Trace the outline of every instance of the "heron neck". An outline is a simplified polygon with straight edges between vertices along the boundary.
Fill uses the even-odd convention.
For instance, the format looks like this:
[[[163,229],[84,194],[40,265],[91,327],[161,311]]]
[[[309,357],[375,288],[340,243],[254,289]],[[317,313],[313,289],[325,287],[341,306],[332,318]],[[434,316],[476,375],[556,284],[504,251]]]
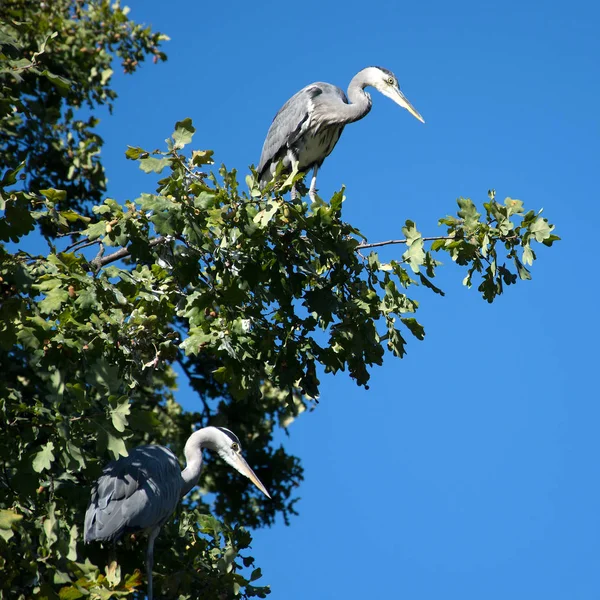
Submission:
[[[363,90],[368,85],[361,71],[351,80],[348,88],[347,95],[350,103],[346,106],[345,111],[348,117],[348,123],[354,122],[363,118],[370,112],[372,105],[372,101],[369,95]]]
[[[202,449],[210,439],[210,428],[204,428],[193,433],[187,441],[184,449],[184,453],[186,461],[186,466],[181,475],[183,482],[181,492],[181,497],[185,496],[198,482],[201,472],[203,460]]]

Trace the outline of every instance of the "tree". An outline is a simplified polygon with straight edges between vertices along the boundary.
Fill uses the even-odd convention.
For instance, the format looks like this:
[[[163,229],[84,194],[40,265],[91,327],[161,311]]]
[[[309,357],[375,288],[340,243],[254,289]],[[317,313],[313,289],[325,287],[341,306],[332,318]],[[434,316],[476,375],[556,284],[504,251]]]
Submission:
[[[102,198],[104,182],[99,154],[87,154],[89,169],[70,168],[70,134],[94,139],[93,126],[80,128],[73,108],[88,103],[92,108],[115,99],[108,73],[84,89],[77,78],[94,69],[105,74],[114,51],[132,71],[147,53],[164,58],[157,45],[161,36],[132,23],[119,5],[62,0],[38,15],[27,2],[13,2],[2,20],[3,100],[0,127],[4,163],[9,165],[0,182],[0,352],[3,374],[0,384],[0,405],[7,432],[0,442],[0,553],[4,575],[0,587],[3,597],[41,598],[118,597],[143,593],[144,538],[126,538],[114,556],[109,547],[82,544],[82,523],[91,484],[107,461],[144,442],[169,443],[179,456],[191,429],[210,423],[230,427],[241,438],[248,460],[273,497],[272,502],[258,496],[244,480],[210,456],[200,484],[156,541],[156,587],[166,598],[265,597],[270,589],[254,584],[262,575],[247,552],[251,537],[244,527],[260,527],[294,514],[294,492],[302,479],[301,461],[273,444],[273,434],[317,401],[320,376],[346,369],[358,385],[367,386],[372,366],[381,364],[387,352],[402,358],[409,335],[423,340],[424,329],[415,316],[419,304],[407,294],[416,284],[443,295],[433,281],[442,252],[467,270],[464,285],[475,285],[489,303],[519,279],[529,279],[537,242],[550,247],[557,238],[547,220],[515,199],[498,202],[491,191],[481,213],[469,199],[458,199],[458,214],[440,219],[443,233],[425,239],[411,220],[405,223],[403,239],[368,244],[357,228],[342,220],[344,189],[325,202],[289,201],[282,197],[295,181],[301,189],[301,175],[278,180],[261,190],[252,171],[241,188],[235,171],[204,172],[214,163],[211,150],[187,150],[195,130],[190,118],[178,122],[163,152],[130,147],[125,154],[145,172],[162,174],[156,190],[124,203]],[[177,363],[198,395],[198,412],[184,412],[175,399]],[[40,231],[47,241],[47,253],[33,255],[24,249],[30,231]],[[382,264],[373,248],[394,243],[402,247],[397,260]],[[88,38],[96,41],[99,52],[66,52]],[[206,491],[215,493],[214,518],[202,498]],[[25,142],[13,142],[19,128],[34,132]],[[78,86],[77,98],[60,91]]]

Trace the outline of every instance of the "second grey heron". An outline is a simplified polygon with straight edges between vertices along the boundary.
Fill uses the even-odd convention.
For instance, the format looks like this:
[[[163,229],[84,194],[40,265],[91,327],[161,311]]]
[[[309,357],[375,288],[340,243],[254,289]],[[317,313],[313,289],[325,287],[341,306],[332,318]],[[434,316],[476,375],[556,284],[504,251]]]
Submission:
[[[282,160],[285,172],[314,170],[309,192],[310,200],[315,201],[317,173],[324,160],[332,151],[341,135],[345,125],[360,120],[370,112],[372,104],[371,96],[364,89],[370,85],[408,111],[424,124],[424,120],[400,90],[397,79],[392,72],[381,67],[367,67],[356,74],[349,84],[347,96],[340,88],[329,83],[317,82],[307,86],[290,98],[277,113],[271,125],[264,143],[257,171],[262,185],[271,180],[276,172],[277,164]],[[295,188],[292,188],[292,197],[295,197]]]
[[[157,445],[148,445],[135,448],[128,455],[108,464],[92,490],[91,500],[85,516],[84,541],[115,541],[126,533],[141,531],[149,532],[146,562],[147,572],[147,599],[152,600],[152,575],[154,542],[162,526],[174,511],[179,500],[195,486],[200,476],[202,465],[202,449],[207,448],[217,452],[221,458],[243,475],[249,478],[260,491],[270,498],[266,489],[241,455],[240,440],[230,431],[221,427],[206,427],[193,433],[186,442],[184,450],[186,466],[182,472],[176,457],[168,448]]]

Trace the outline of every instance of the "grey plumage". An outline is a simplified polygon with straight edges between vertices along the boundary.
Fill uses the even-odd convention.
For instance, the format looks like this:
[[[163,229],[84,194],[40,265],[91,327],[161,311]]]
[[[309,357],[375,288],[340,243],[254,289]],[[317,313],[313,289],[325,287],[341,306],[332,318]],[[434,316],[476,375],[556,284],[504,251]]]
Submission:
[[[359,72],[350,82],[347,95],[339,88],[328,83],[316,82],[302,89],[289,99],[277,113],[267,134],[257,169],[260,180],[263,185],[271,179],[275,173],[279,161],[283,162],[284,172],[291,172],[294,167],[303,172],[313,169],[313,175],[309,195],[314,202],[316,190],[316,178],[318,170],[327,156],[332,152],[346,125],[363,118],[371,109],[372,103],[370,95],[365,91],[365,87],[372,86],[393,100],[423,122],[423,118],[412,106],[399,89],[397,80],[392,72],[381,67],[369,67]]]
[[[158,445],[142,446],[134,449],[128,455],[108,464],[93,488],[90,503],[85,515],[84,532],[84,542],[99,541],[114,542],[127,532],[144,531],[149,533],[146,562],[148,583],[147,590],[148,600],[152,600],[152,574],[154,542],[162,526],[174,511],[180,499],[195,486],[200,476],[202,465],[202,448],[206,447],[217,452],[225,461],[251,480],[265,495],[269,496],[265,488],[241,455],[241,446],[238,437],[227,429],[218,427],[207,427],[194,432],[187,441],[184,450],[187,466],[182,472],[177,458],[169,449]]]
[[[90,504],[86,513],[84,528],[84,539],[86,543],[96,540],[111,541],[119,539],[123,534],[143,530],[151,526],[162,526],[175,509],[180,498],[180,493],[183,483],[180,466],[176,457],[169,449],[156,445],[136,447],[128,456],[112,462],[107,465],[93,490]]]

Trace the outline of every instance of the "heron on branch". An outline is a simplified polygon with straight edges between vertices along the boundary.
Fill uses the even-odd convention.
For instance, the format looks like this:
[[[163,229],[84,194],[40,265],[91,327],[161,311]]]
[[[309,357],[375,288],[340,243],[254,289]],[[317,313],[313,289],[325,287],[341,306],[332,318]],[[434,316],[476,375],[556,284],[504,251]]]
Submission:
[[[381,67],[367,67],[356,74],[349,84],[347,95],[338,87],[328,83],[317,82],[307,86],[290,98],[277,113],[266,136],[257,170],[261,184],[265,184],[275,176],[278,163],[282,160],[284,172],[290,173],[294,170],[305,172],[313,170],[309,193],[310,200],[315,201],[317,174],[326,157],[331,153],[339,139],[345,126],[365,117],[371,109],[372,101],[365,88],[371,86],[407,110],[420,121],[425,121],[400,90],[396,76],[390,71]],[[292,199],[297,191],[292,187]]]

